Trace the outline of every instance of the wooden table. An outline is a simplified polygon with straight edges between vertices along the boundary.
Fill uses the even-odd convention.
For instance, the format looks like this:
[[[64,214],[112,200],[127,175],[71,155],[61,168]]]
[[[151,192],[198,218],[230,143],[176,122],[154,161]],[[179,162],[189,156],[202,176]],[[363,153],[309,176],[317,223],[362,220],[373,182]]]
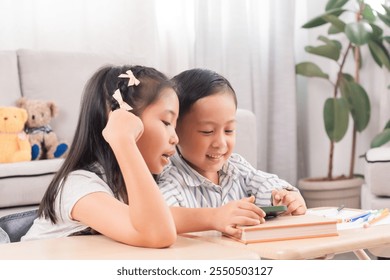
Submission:
[[[386,246],[390,246],[390,225],[379,225],[368,228],[362,228],[350,229],[339,231],[339,236],[303,239],[258,243],[254,243],[246,245],[221,235],[221,233],[214,231],[184,234],[183,236],[195,239],[195,240],[211,242],[217,244],[226,246],[231,248],[246,249],[257,253],[261,259],[281,259],[285,260],[292,259],[303,259],[332,258],[334,255],[349,252],[353,252],[361,259],[369,259],[368,255],[365,253],[364,249],[378,248],[382,248]]]
[[[35,259],[42,260],[79,260],[86,259],[90,260],[103,259],[132,259],[143,260],[148,259],[161,260],[165,259],[202,260],[208,260],[215,259],[219,260],[226,259],[259,259],[259,255],[254,252],[243,249],[245,248],[228,247],[218,244],[179,236],[176,243],[172,247],[161,249],[153,249],[129,246],[112,240],[102,235],[91,235],[89,236],[79,236],[19,242],[0,245],[0,259],[7,260]]]

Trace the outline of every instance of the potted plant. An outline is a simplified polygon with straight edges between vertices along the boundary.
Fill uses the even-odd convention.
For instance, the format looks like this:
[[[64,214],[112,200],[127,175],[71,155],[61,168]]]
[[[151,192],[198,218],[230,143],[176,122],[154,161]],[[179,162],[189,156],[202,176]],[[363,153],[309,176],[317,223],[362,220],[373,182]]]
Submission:
[[[305,46],[305,52],[333,61],[337,67],[337,74],[334,80],[317,65],[312,62],[303,62],[296,65],[296,74],[308,77],[322,78],[329,81],[331,96],[324,102],[323,117],[325,129],[330,142],[330,148],[328,158],[328,171],[326,176],[322,178],[308,178],[300,180],[298,184],[306,201],[308,207],[327,206],[337,206],[344,204],[349,207],[360,208],[360,191],[363,180],[354,175],[357,133],[363,131],[369,123],[371,109],[369,96],[360,81],[360,70],[363,65],[361,53],[361,48],[365,47],[369,49],[371,56],[379,67],[384,67],[390,70],[390,57],[385,45],[390,42],[390,36],[384,36],[383,30],[377,23],[382,22],[390,27],[390,7],[383,4],[385,15],[375,11],[363,0],[329,0],[326,5],[324,13],[312,19],[302,26],[307,29],[329,24],[326,35],[319,36],[320,46]],[[350,157],[349,175],[333,176],[333,163],[335,143],[339,142],[345,135],[350,124],[350,115],[352,122],[352,139]],[[350,1],[355,3],[355,9],[345,8]],[[353,70],[352,74],[347,72],[346,68],[347,62]],[[351,18],[353,12],[353,20],[349,22],[344,21]]]

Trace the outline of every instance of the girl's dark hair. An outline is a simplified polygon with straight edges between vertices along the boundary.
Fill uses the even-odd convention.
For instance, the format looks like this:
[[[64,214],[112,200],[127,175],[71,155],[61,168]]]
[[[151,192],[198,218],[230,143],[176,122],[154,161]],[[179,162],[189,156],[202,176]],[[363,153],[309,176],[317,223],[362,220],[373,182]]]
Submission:
[[[75,170],[82,169],[91,171],[102,177],[112,190],[116,198],[121,199],[126,203],[128,203],[127,191],[122,174],[114,154],[109,145],[104,139],[102,135],[102,131],[107,124],[109,111],[118,108],[118,103],[112,96],[119,87],[123,100],[133,108],[132,112],[139,116],[150,105],[157,101],[163,89],[168,87],[173,88],[173,84],[168,79],[165,75],[153,68],[141,66],[132,66],[126,65],[121,67],[109,66],[105,66],[96,71],[95,73],[86,84],[81,102],[79,118],[75,134],[67,156],[63,164],[52,180],[41,202],[39,210],[39,215],[49,219],[55,224],[58,219],[57,213],[55,211],[55,200],[60,193],[69,173]],[[140,85],[127,87],[129,78],[117,78],[121,74],[125,74],[127,70],[131,70],[135,76],[140,82]],[[103,170],[96,170],[96,164],[102,167]]]
[[[172,80],[175,85],[179,100],[179,120],[189,111],[191,107],[196,101],[200,99],[220,92],[225,91],[232,94],[236,106],[237,108],[237,98],[234,90],[229,81],[225,78],[219,74],[213,71],[206,69],[202,69],[197,68],[193,69],[184,71],[172,78]]]

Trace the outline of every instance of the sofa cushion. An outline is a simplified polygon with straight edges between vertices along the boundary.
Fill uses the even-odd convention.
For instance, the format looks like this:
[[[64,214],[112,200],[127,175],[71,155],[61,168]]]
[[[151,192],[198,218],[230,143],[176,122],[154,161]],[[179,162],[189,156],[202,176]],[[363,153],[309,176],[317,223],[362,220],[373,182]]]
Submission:
[[[79,106],[84,86],[87,81],[98,68],[108,64],[124,64],[129,63],[127,58],[110,57],[97,54],[42,51],[27,50],[18,50],[19,68],[21,83],[22,95],[29,99],[37,99],[50,101],[54,101],[59,107],[59,113],[57,117],[52,120],[51,125],[59,140],[64,140],[70,144],[77,124],[77,120],[79,113]]]
[[[379,196],[390,196],[390,147],[380,147],[378,148],[374,148],[369,150],[366,154],[365,177],[366,182],[369,188],[374,195]]]
[[[43,160],[27,162],[9,163],[1,164],[0,173],[0,208],[18,206],[39,204],[54,174],[59,168],[63,162],[63,159],[52,159],[50,160]]]
[[[15,102],[21,95],[19,83],[18,67],[17,60],[17,56],[15,51],[0,51],[0,106],[15,106]]]
[[[243,109],[237,109],[236,119],[237,123],[236,125],[237,129],[236,138],[236,144],[234,152],[239,154],[243,156],[253,167],[257,168],[257,149],[256,118],[253,112]]]

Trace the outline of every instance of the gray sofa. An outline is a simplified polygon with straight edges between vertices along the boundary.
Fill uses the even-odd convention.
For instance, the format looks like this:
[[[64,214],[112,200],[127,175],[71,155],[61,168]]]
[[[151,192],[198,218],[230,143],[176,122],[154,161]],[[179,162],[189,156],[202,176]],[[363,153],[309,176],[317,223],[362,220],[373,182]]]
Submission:
[[[23,96],[29,99],[35,99],[53,101],[59,106],[59,115],[52,121],[51,126],[59,139],[71,143],[77,121],[80,100],[84,85],[90,76],[100,67],[107,64],[131,64],[131,59],[112,56],[84,53],[75,53],[24,50],[0,51],[0,106],[14,106],[17,99]],[[14,163],[0,163],[0,217],[8,214],[36,208],[40,201],[51,179],[62,163],[63,159],[44,160]],[[236,151],[246,157],[256,167],[256,131],[255,116],[248,110],[238,110],[237,118],[238,122]]]

